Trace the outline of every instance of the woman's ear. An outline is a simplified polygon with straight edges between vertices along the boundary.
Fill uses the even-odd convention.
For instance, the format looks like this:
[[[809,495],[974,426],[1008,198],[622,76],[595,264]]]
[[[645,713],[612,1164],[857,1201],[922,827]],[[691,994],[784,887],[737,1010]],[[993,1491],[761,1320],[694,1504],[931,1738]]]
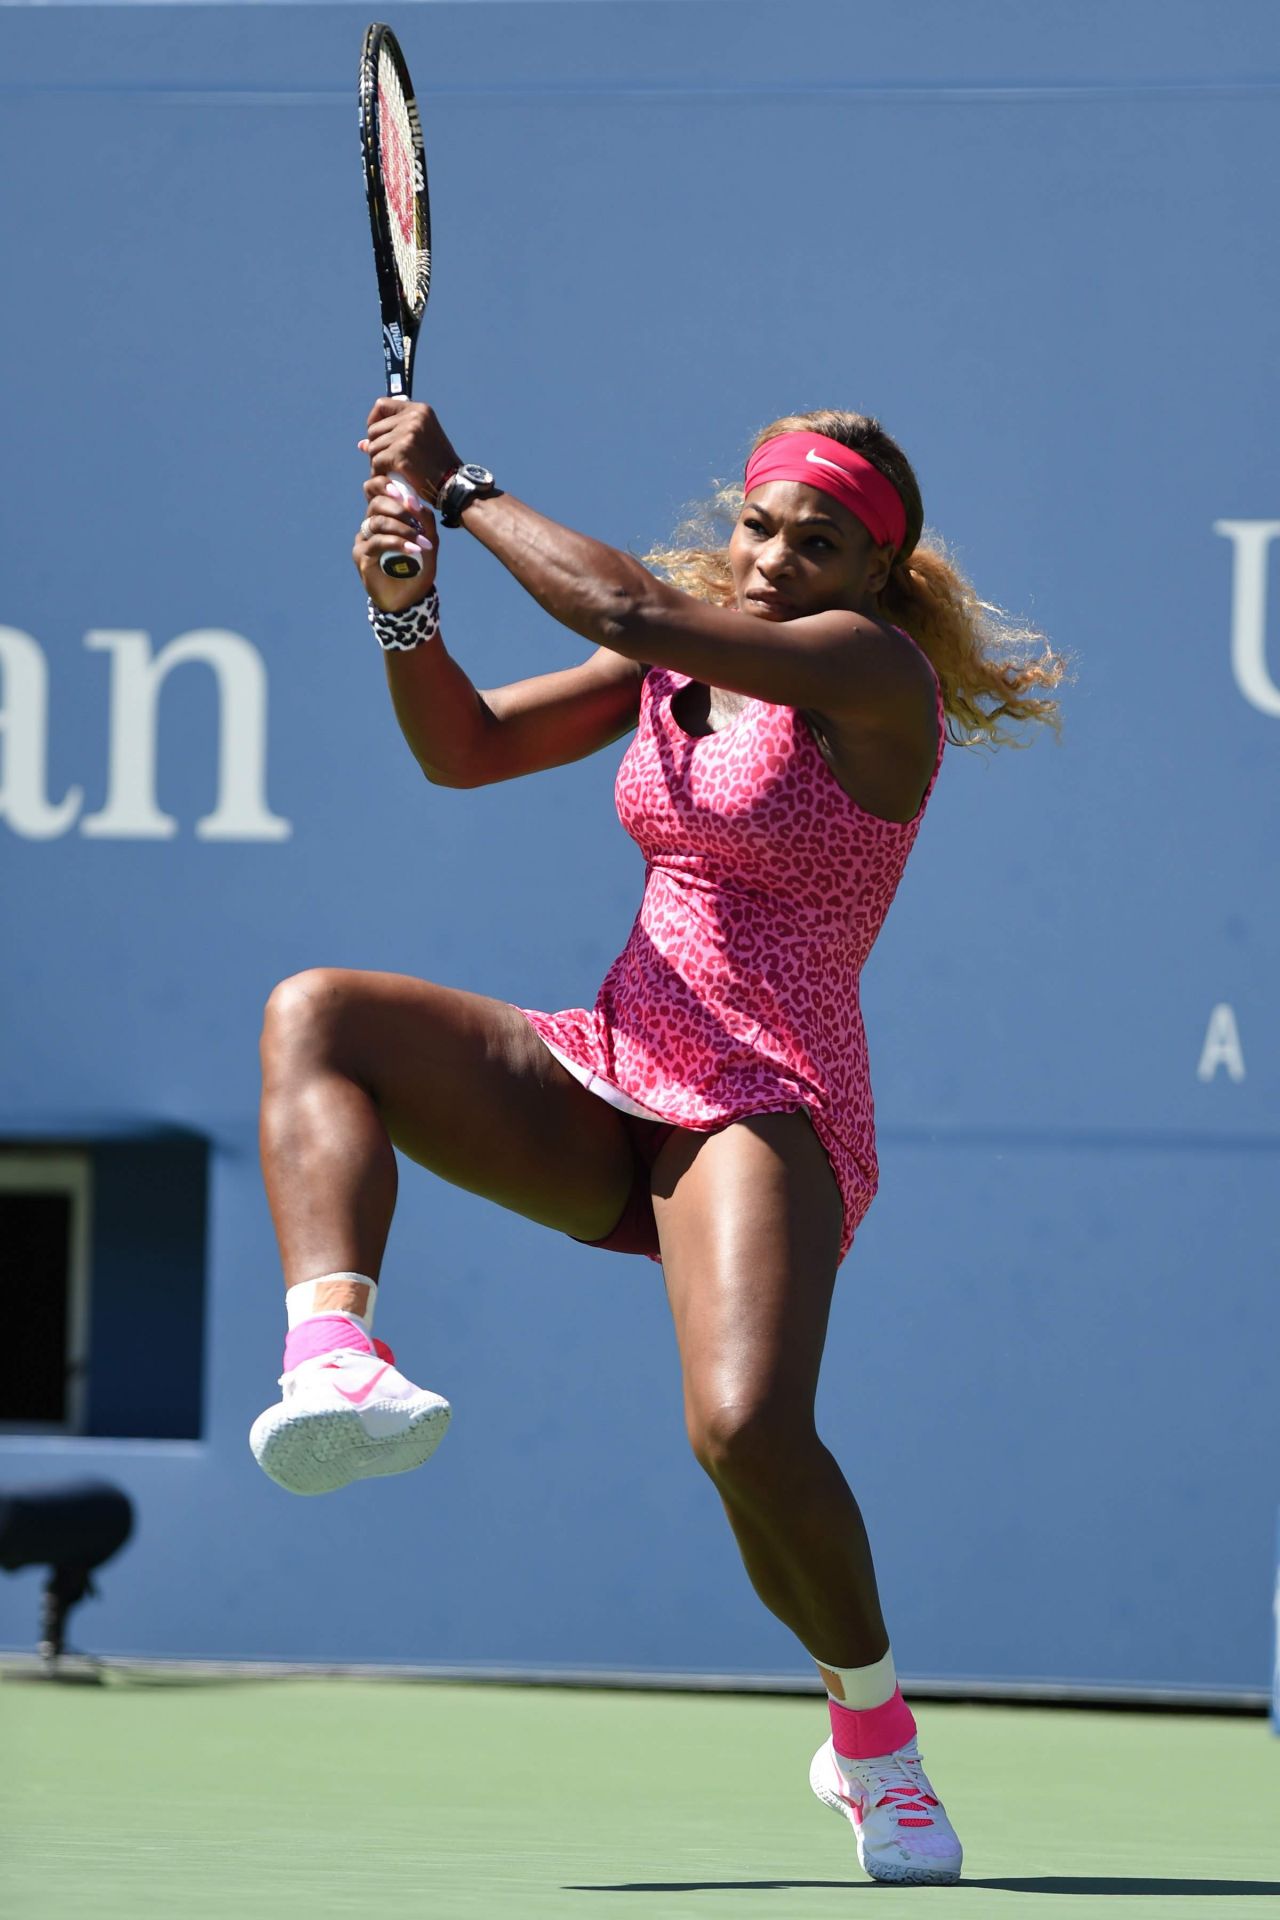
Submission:
[[[878,595],[887,586],[895,561],[897,550],[893,543],[887,543],[874,551],[868,578],[868,587],[871,592]]]

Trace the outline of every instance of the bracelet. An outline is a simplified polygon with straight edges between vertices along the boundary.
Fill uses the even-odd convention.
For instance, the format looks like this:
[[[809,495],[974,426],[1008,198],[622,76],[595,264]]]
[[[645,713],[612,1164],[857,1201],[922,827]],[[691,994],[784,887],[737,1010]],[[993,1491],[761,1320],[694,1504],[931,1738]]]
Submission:
[[[414,649],[436,638],[440,632],[439,598],[434,585],[423,600],[397,613],[380,609],[370,600],[368,606],[368,618],[383,651],[406,651]]]

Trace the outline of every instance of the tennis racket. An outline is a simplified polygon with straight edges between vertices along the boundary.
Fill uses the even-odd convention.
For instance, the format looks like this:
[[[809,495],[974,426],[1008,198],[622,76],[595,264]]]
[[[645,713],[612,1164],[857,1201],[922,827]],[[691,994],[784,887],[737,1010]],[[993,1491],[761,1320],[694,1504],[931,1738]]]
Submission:
[[[410,396],[414,353],[430,287],[430,218],[425,157],[419,114],[408,71],[395,35],[387,26],[375,23],[364,34],[359,71],[359,128],[380,304],[387,394]],[[422,560],[414,554],[393,552],[380,555],[380,566],[391,578],[408,579],[422,572]],[[403,475],[391,475],[388,485],[414,510],[427,506]]]

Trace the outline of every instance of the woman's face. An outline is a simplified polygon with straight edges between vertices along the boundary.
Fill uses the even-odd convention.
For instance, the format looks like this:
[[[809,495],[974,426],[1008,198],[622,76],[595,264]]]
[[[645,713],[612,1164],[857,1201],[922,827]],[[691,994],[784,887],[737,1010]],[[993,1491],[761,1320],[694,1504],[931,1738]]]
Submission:
[[[742,611],[778,621],[836,608],[876,615],[878,596],[888,577],[893,555],[892,545],[877,547],[860,519],[828,494],[795,481],[775,480],[758,486],[746,501],[730,539],[729,557],[737,607]]]

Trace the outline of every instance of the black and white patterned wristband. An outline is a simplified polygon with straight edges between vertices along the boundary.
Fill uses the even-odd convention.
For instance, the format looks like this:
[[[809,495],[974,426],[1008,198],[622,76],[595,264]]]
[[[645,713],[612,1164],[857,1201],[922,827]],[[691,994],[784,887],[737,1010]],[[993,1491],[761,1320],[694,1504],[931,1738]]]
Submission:
[[[368,608],[368,618],[383,651],[411,650],[434,639],[440,632],[439,601],[437,590],[433,587],[422,601],[398,613],[379,609],[370,600]]]

